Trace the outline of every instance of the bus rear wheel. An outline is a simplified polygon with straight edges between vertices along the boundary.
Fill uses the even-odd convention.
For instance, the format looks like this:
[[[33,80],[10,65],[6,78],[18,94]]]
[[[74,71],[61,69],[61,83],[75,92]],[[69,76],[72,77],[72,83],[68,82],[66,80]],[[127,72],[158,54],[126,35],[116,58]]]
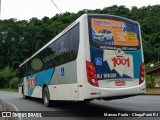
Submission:
[[[43,90],[43,101],[45,106],[48,107],[50,106],[50,98],[49,91],[47,87],[46,86]]]

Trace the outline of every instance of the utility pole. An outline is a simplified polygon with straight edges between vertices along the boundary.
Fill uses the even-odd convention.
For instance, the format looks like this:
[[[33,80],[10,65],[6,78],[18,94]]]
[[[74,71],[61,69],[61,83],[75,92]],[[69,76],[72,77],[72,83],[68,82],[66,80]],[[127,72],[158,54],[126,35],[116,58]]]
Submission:
[[[158,61],[156,62],[159,62],[159,50],[158,53]]]
[[[1,18],[1,0],[0,1],[0,20]]]
[[[54,5],[60,13],[62,13],[58,6],[56,4],[53,0],[51,0]]]

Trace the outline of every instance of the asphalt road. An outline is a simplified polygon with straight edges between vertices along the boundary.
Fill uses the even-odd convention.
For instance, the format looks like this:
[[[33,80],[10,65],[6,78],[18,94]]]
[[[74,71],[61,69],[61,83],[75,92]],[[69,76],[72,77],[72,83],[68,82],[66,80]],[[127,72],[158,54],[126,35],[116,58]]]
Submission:
[[[47,107],[44,106],[42,100],[38,99],[23,99],[21,94],[20,96],[17,92],[8,92],[0,91],[0,99],[4,101],[13,106],[16,110],[21,111],[54,111],[55,113],[58,111],[65,111],[65,115],[66,114],[71,117],[61,117],[61,115],[59,115],[56,117],[52,118],[48,117],[44,118],[38,118],[36,119],[39,120],[64,119],[72,120],[77,119],[108,119],[117,120],[115,119],[122,120],[126,119],[131,120],[138,120],[136,119],[142,120],[151,119],[158,120],[160,117],[140,117],[108,117],[97,117],[92,118],[90,117],[76,117],[73,112],[77,111],[81,112],[86,111],[100,111],[102,110],[107,112],[110,111],[120,111],[124,112],[129,111],[160,111],[160,96],[156,96],[152,95],[149,96],[145,95],[141,95],[133,97],[122,99],[109,101],[99,100],[95,100],[91,102],[86,104],[76,103],[70,102],[72,103],[61,103],[55,106]],[[21,120],[35,120],[36,118],[24,118]],[[65,116],[63,113],[62,116]],[[62,113],[60,112],[59,112],[57,113]]]

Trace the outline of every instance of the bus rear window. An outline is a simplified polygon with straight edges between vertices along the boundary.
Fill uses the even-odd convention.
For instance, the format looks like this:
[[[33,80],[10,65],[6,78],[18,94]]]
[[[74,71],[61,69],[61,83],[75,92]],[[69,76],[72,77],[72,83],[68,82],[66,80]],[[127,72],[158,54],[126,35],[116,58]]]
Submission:
[[[90,39],[92,46],[98,46],[102,48],[104,47],[102,46],[119,47],[130,47],[137,48],[140,46],[139,27],[137,23],[134,23],[130,21],[125,20],[121,20],[105,18],[91,18],[89,19],[90,23]]]

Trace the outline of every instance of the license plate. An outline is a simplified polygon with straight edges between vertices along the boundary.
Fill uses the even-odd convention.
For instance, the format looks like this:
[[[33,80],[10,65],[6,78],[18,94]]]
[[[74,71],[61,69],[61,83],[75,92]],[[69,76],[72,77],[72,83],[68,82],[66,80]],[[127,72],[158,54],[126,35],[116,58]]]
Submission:
[[[125,86],[126,85],[125,81],[116,81],[115,84],[117,86]]]

